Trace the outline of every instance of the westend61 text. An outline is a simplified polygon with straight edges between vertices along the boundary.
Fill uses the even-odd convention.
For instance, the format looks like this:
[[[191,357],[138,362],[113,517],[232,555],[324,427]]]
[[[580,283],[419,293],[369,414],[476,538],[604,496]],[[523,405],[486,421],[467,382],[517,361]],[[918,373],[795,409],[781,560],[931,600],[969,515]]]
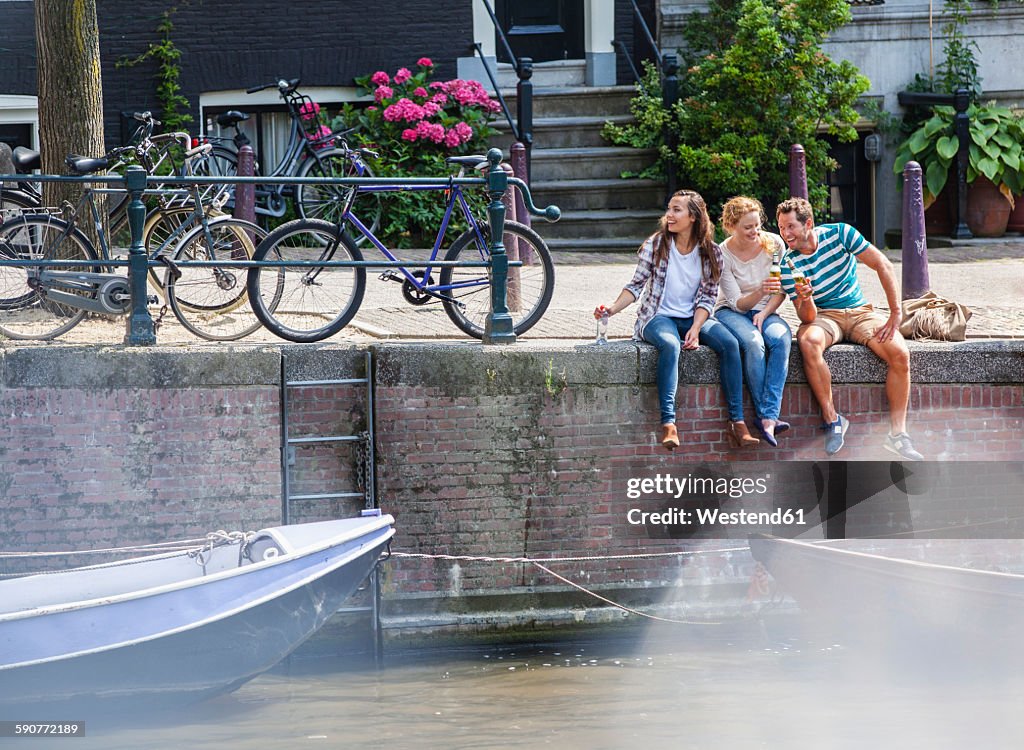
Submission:
[[[704,526],[725,526],[806,525],[803,509],[776,509],[772,511],[753,512],[744,510],[725,512],[718,508],[698,508],[691,509],[671,508],[658,512],[648,512],[637,509],[630,509],[627,514],[627,521],[632,525],[672,525],[685,526],[693,524]]]

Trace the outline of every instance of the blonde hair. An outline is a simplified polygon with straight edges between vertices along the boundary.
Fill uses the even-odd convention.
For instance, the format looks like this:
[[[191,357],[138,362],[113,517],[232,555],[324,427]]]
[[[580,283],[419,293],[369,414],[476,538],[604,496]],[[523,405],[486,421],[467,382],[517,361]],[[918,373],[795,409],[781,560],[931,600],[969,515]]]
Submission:
[[[723,206],[721,222],[724,229],[728,232],[730,227],[735,227],[743,216],[751,212],[757,212],[759,219],[762,224],[766,221],[767,217],[763,206],[759,200],[746,196],[734,196]],[[770,235],[762,231],[759,235],[759,241],[764,252],[769,255],[775,252],[776,246]]]

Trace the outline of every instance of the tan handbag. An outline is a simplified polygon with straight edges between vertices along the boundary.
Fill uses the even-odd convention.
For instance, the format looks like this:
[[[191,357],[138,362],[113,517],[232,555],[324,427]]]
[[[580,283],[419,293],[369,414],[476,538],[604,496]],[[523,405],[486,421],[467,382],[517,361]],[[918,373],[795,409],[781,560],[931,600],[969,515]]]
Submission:
[[[929,291],[919,298],[904,300],[901,305],[903,318],[900,328],[901,334],[906,338],[943,341],[963,341],[966,337],[966,324],[973,314],[965,305],[951,301]]]

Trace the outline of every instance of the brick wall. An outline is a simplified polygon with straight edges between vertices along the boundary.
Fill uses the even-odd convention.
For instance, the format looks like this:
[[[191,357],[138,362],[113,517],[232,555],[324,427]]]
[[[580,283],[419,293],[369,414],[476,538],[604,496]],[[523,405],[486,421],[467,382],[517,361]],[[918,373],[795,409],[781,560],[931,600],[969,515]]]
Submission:
[[[679,409],[683,446],[672,455],[657,446],[653,353],[649,348],[615,344],[598,353],[588,346],[484,348],[469,344],[383,344],[374,346],[378,502],[397,518],[396,552],[536,558],[713,550],[697,555],[552,563],[552,570],[589,587],[652,591],[677,585],[745,591],[754,564],[743,547],[747,529],[687,540],[626,522],[629,509],[658,510],[663,497],[627,498],[628,479],[665,473],[680,475],[701,464],[732,472],[769,473],[824,459],[817,410],[795,367],[782,410],[794,425],[778,450],[732,451],[723,438],[724,413],[710,352],[698,352],[683,362]],[[32,347],[0,350],[0,549],[8,551],[107,546],[195,536],[217,528],[253,528],[278,522],[281,489],[279,388],[283,353],[288,381],[362,377],[365,352],[355,348],[326,346],[214,350]],[[1022,346],[997,342],[916,349],[910,425],[918,447],[943,470],[927,500],[898,493],[848,517],[851,534],[863,525],[900,530],[991,524],[992,536],[1024,534],[1015,508],[969,502],[983,496],[1015,497],[1024,465],[1024,400],[1020,383]],[[563,582],[528,564],[400,558],[386,567],[385,591],[392,604],[419,597],[435,606],[450,596],[572,591]],[[842,457],[856,474],[891,457],[879,448],[888,424],[880,373],[862,350],[846,346],[832,355],[838,406],[854,422]],[[366,426],[366,401],[361,385],[306,388],[291,399],[290,435],[351,434]],[[301,448],[292,475],[292,492],[328,492],[355,484],[352,446]],[[352,514],[361,503],[347,499],[296,504],[294,521]],[[940,360],[961,362],[945,376],[965,383],[935,382]],[[813,493],[810,474],[786,482],[803,482],[799,492]]]

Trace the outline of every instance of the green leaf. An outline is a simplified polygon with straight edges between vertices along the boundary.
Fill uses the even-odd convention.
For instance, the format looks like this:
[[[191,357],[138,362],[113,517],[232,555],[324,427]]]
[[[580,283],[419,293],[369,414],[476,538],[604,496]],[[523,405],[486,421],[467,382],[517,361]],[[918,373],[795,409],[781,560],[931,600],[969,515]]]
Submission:
[[[948,178],[949,171],[948,167],[942,165],[938,162],[933,162],[928,165],[925,175],[925,185],[929,193],[933,196],[938,196],[945,185]]]
[[[947,135],[939,139],[936,144],[936,153],[948,163],[951,160],[956,156],[959,148],[959,140],[955,136]]]
[[[975,168],[993,182],[997,182],[997,177],[1000,171],[1000,166],[997,160],[986,157],[977,162]]]

